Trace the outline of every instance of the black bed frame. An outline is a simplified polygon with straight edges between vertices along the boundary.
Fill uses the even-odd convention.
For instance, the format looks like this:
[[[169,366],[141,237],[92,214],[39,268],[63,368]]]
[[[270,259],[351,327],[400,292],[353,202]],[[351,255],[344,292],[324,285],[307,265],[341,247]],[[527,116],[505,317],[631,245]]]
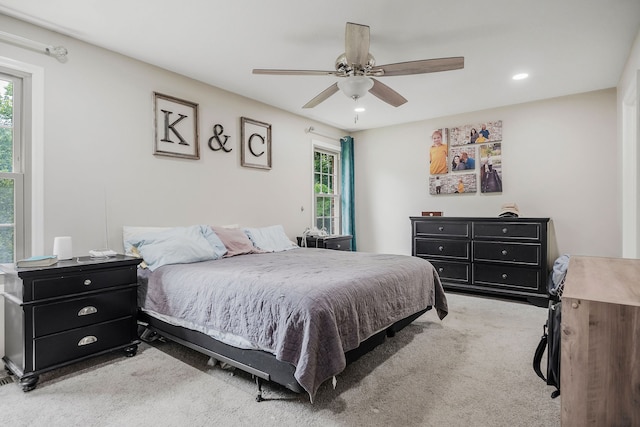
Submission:
[[[255,378],[258,390],[257,391],[256,401],[262,401],[262,381],[271,381],[281,385],[297,393],[306,392],[294,378],[295,367],[289,363],[277,360],[273,354],[259,350],[242,349],[225,344],[201,332],[182,327],[171,325],[139,310],[138,317],[138,322],[140,326],[140,339],[149,342],[161,337],[173,341],[251,374]],[[383,343],[386,337],[392,337],[399,331],[433,307],[430,306],[416,313],[398,321],[364,341],[356,348],[345,353],[346,363],[350,364],[377,346]]]

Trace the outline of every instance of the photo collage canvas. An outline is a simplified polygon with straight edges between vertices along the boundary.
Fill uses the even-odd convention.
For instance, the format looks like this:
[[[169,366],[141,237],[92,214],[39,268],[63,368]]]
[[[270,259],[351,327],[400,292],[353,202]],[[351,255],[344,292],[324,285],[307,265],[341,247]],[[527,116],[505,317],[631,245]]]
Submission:
[[[502,121],[469,124],[455,127],[432,130],[429,154],[429,193],[433,195],[452,194],[476,194],[479,188],[482,193],[497,193],[502,192],[502,163],[501,159]]]

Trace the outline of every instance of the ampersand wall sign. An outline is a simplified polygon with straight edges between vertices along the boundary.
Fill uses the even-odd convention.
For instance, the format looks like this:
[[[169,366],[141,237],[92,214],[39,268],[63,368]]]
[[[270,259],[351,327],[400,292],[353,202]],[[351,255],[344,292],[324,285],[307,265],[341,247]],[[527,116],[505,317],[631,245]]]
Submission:
[[[243,117],[241,119],[241,166],[250,167],[265,169],[271,169],[271,126],[270,124]]]
[[[215,124],[213,127],[213,135],[208,141],[208,145],[211,150],[216,151],[222,150],[225,152],[231,152],[232,148],[225,147],[229,137],[228,135],[223,135],[224,130],[223,126],[219,124]],[[223,137],[223,139],[220,138]]]

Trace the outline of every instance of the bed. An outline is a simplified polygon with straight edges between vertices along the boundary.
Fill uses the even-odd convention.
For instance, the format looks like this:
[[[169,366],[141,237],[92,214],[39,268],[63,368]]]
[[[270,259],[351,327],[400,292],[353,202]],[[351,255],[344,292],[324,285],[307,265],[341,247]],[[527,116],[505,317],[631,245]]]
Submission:
[[[140,323],[144,328],[141,338],[161,336],[187,346],[253,375],[258,385],[257,400],[261,400],[261,380],[272,381],[298,393],[307,393],[312,401],[320,385],[343,371],[346,365],[394,334],[429,309],[434,308],[442,320],[448,311],[446,298],[436,271],[430,263],[422,259],[408,256],[339,251],[311,248],[299,248],[293,244],[285,250],[268,252],[260,250],[233,256],[188,263],[166,264],[153,269],[139,269],[139,289]]]

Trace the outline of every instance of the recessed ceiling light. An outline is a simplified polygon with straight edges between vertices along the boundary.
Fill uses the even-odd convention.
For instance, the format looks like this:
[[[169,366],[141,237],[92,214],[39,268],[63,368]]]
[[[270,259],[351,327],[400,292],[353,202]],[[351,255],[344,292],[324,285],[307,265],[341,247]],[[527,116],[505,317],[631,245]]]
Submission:
[[[526,73],[518,73],[520,74],[516,74],[511,78],[514,80],[522,80],[528,78],[529,75]]]
[[[363,107],[357,107],[353,110],[356,112],[363,112],[367,110]]]

